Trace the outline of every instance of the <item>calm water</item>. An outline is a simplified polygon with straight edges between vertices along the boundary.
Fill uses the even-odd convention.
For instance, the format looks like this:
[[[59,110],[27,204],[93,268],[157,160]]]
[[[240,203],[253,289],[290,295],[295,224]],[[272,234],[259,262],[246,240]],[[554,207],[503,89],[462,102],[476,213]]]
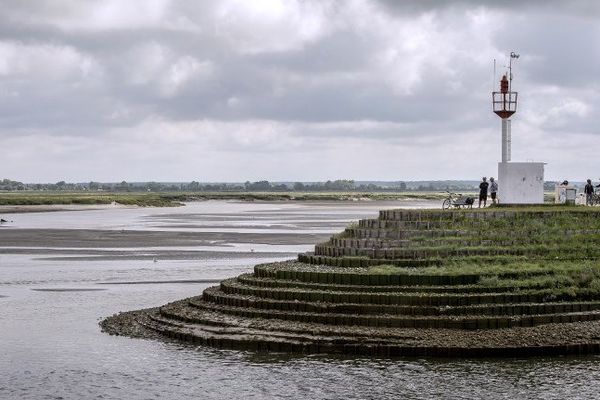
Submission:
[[[270,355],[217,350],[180,344],[109,336],[100,332],[97,321],[118,311],[157,306],[180,298],[199,294],[208,284],[179,281],[225,278],[249,271],[255,263],[290,258],[291,254],[312,248],[310,243],[288,245],[248,244],[241,234],[239,242],[219,243],[219,248],[199,247],[185,259],[160,258],[155,262],[147,257],[161,248],[120,248],[125,257],[121,260],[97,255],[84,260],[63,254],[58,258],[53,249],[37,245],[36,254],[22,254],[31,244],[24,243],[17,255],[0,246],[0,302],[0,399],[150,399],[159,398],[264,399],[278,398],[301,399],[441,398],[458,399],[549,399],[598,398],[600,387],[600,357],[481,360],[389,359]],[[349,221],[376,215],[379,208],[396,206],[400,204],[283,204],[206,202],[175,209],[118,209],[9,215],[14,223],[1,229],[46,228],[119,230],[123,229],[255,233],[284,232],[309,233],[338,231]],[[159,281],[153,284],[117,284],[117,282]]]

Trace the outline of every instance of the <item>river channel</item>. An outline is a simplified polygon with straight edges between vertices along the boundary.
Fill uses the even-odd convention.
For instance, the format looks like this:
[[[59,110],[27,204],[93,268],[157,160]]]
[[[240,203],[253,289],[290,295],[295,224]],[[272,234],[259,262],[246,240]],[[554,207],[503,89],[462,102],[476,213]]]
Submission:
[[[421,358],[377,359],[360,357],[296,356],[219,350],[170,342],[110,336],[99,331],[98,321],[120,311],[152,307],[197,294],[219,280],[250,271],[256,263],[290,259],[359,218],[376,217],[379,209],[405,207],[438,207],[440,202],[282,202],[278,203],[206,201],[175,208],[131,208],[109,207],[105,209],[0,215],[11,222],[0,226],[0,399],[348,399],[577,399],[598,398],[600,390],[600,357],[554,357],[530,359],[478,359],[454,360]]]

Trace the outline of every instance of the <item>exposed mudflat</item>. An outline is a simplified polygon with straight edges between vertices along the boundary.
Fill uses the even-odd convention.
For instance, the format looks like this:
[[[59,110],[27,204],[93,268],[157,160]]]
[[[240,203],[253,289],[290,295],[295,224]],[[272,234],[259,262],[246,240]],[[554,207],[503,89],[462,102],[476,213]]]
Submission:
[[[0,246],[5,247],[50,247],[73,248],[116,248],[180,246],[218,246],[227,243],[249,243],[283,245],[311,244],[328,238],[329,234],[309,233],[275,233],[265,232],[249,233],[227,232],[202,232],[168,231],[114,230],[80,229],[25,229],[0,229]]]
[[[93,205],[71,204],[56,204],[52,205],[0,205],[0,214],[13,214],[30,213],[49,212],[72,211],[83,211],[109,209],[128,208],[137,208],[137,206],[114,204],[101,204]],[[15,219],[12,217],[6,218],[7,219]]]
[[[106,290],[108,289],[100,288],[34,288],[36,289],[31,289],[32,291],[47,292],[82,292],[97,291],[101,291]]]

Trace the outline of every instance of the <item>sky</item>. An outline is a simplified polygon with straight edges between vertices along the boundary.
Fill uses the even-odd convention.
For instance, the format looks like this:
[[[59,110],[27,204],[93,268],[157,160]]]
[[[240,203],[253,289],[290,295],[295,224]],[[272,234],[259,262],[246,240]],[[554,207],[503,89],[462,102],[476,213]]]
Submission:
[[[482,176],[495,176],[500,155],[501,120],[491,110],[491,90],[496,90],[511,50],[521,56],[513,62],[513,90],[519,91],[519,106],[512,122],[512,161],[546,161],[546,180],[600,180],[600,1],[498,1],[286,0],[204,0],[0,0],[0,177],[26,182],[159,181],[243,182],[266,179],[272,181],[478,179]]]

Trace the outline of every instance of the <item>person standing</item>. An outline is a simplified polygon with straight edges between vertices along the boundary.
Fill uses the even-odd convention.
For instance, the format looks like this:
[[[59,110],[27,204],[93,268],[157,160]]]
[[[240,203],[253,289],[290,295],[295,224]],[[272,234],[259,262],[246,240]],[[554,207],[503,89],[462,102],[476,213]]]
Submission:
[[[479,197],[479,208],[481,208],[481,204],[483,200],[484,207],[486,206],[488,189],[489,183],[488,185],[487,178],[483,177],[481,182],[479,186],[480,190]]]
[[[594,187],[592,184],[590,179],[587,179],[587,183],[584,188],[584,192],[586,196],[586,205],[590,206],[592,203],[594,191]]]
[[[498,189],[498,184],[493,177],[490,177],[490,193],[493,204],[496,204],[496,201]]]

